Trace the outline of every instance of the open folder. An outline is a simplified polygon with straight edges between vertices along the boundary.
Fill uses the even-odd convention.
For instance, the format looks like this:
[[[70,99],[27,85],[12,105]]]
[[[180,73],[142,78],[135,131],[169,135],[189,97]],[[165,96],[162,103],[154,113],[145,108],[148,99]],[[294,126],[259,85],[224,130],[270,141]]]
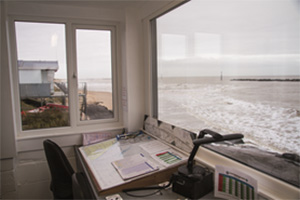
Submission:
[[[116,169],[122,178],[125,180],[138,176],[149,173],[155,171],[159,169],[157,165],[144,157],[143,154],[138,154],[118,160],[112,162],[112,164]]]

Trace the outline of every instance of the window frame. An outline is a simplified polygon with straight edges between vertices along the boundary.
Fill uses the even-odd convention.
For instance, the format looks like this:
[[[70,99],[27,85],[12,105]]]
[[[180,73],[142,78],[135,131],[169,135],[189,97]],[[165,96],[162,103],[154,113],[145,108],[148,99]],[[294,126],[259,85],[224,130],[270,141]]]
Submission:
[[[48,17],[15,16],[14,16],[9,16],[8,21],[8,28],[9,36],[8,40],[9,44],[9,64],[12,96],[13,100],[13,104],[16,136],[18,140],[33,138],[44,137],[48,135],[65,135],[106,130],[118,129],[123,128],[123,124],[120,95],[121,74],[121,70],[119,66],[120,54],[120,26],[119,22],[115,22],[96,20],[90,20],[72,19]],[[17,53],[17,47],[15,23],[16,22],[46,23],[59,24],[63,24],[65,27],[65,43],[66,55],[67,77],[69,88],[69,115],[70,125],[65,127],[58,127],[26,130],[22,130],[22,124],[20,106],[19,79],[17,65],[18,58]],[[75,27],[81,27],[98,30],[111,30],[112,82],[112,98],[114,117],[109,119],[105,119],[80,121],[79,117],[79,113],[77,93],[77,76],[76,53],[76,43],[74,43],[76,40]]]
[[[258,181],[258,194],[260,199],[278,199],[295,198],[299,197],[299,188],[273,177],[267,174],[261,172],[244,164],[217,153],[207,148],[199,148],[194,160],[214,170],[216,165],[223,165],[235,168],[240,170],[245,173],[249,174]],[[178,2],[174,2],[157,12],[156,12],[144,19],[143,30],[144,28],[144,41],[145,45],[144,49],[146,57],[145,56],[146,69],[145,73],[146,81],[146,96],[149,100],[147,101],[146,108],[146,113],[150,116],[157,117],[158,112],[157,85],[158,84],[154,82],[157,81],[157,73],[156,64],[157,60],[156,41],[156,35],[153,37],[153,33],[157,34],[155,30],[156,18],[157,18],[166,13],[171,11],[182,4]]]
[[[92,124],[100,122],[99,121],[99,120],[104,123],[105,122],[115,121],[116,116],[118,116],[118,105],[117,105],[115,100],[114,99],[114,94],[117,89],[116,68],[117,70],[116,63],[117,65],[116,58],[117,60],[116,49],[116,28],[113,26],[102,25],[98,25],[92,24],[94,25],[78,24],[73,24],[72,27],[72,37],[74,48],[72,48],[72,50],[74,61],[75,68],[72,76],[76,84],[78,83],[78,79],[77,53],[76,32],[76,30],[84,29],[87,30],[103,30],[110,31],[111,35],[111,63],[112,67],[111,71],[112,79],[112,89],[113,109],[114,117],[111,119],[87,120],[81,121],[79,115],[79,109],[75,109],[76,111],[77,120],[76,120],[78,125]],[[75,101],[75,105],[79,105],[79,100],[78,96],[76,96]],[[76,91],[75,95],[79,94],[78,93],[78,87],[75,87]],[[74,78],[74,74],[75,76],[77,78]]]

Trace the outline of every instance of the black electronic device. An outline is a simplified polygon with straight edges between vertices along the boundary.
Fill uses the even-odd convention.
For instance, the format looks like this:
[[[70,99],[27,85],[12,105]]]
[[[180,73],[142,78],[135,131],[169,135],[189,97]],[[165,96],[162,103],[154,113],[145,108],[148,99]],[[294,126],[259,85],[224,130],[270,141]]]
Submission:
[[[174,173],[172,179],[173,177],[173,180],[172,191],[184,196],[190,199],[197,199],[202,197],[207,194],[211,191],[213,190],[213,173],[207,170],[207,171],[202,174],[196,174],[188,176],[184,175],[179,172]]]
[[[207,194],[213,190],[213,172],[200,166],[194,165],[194,158],[197,152],[200,145],[215,142],[219,142],[227,140],[238,139],[244,138],[242,134],[237,134],[221,135],[215,132],[208,129],[203,129],[205,130],[200,131],[199,135],[197,139],[193,141],[194,147],[189,157],[187,165],[182,166],[178,168],[178,172],[174,173],[172,179],[173,177],[173,183],[172,190],[177,193],[191,199],[195,199],[200,198]],[[208,134],[213,137],[203,137]]]

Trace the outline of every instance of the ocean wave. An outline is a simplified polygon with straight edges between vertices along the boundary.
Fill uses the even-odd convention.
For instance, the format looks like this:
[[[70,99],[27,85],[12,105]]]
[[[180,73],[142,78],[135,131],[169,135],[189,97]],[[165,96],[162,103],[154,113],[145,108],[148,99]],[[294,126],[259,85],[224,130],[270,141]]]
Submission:
[[[297,110],[298,104],[293,107],[283,107],[280,102],[259,101],[253,97],[246,101],[247,98],[241,98],[235,93],[242,91],[240,85],[220,85],[202,84],[201,86],[197,84],[169,84],[164,86],[159,94],[160,112],[165,119],[172,121],[173,114],[168,116],[168,111],[170,114],[170,109],[166,107],[176,107],[176,113],[180,112],[193,117],[201,121],[202,127],[197,127],[195,122],[192,128],[189,121],[184,121],[184,119],[180,119],[181,123],[185,128],[188,127],[193,130],[200,130],[206,128],[211,128],[224,134],[236,132],[243,133],[247,140],[252,141],[259,146],[278,152],[290,152],[300,154],[299,145],[300,147],[300,121],[299,110]],[[165,107],[162,102],[167,102]],[[257,90],[261,89],[258,86]]]

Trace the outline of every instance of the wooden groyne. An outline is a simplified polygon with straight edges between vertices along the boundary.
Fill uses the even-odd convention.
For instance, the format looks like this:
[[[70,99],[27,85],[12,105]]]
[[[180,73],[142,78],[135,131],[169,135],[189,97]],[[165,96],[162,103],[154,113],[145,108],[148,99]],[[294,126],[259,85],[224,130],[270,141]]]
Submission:
[[[257,81],[268,82],[272,81],[283,82],[299,82],[300,80],[300,79],[251,79],[245,78],[247,79],[231,79],[231,81]]]

